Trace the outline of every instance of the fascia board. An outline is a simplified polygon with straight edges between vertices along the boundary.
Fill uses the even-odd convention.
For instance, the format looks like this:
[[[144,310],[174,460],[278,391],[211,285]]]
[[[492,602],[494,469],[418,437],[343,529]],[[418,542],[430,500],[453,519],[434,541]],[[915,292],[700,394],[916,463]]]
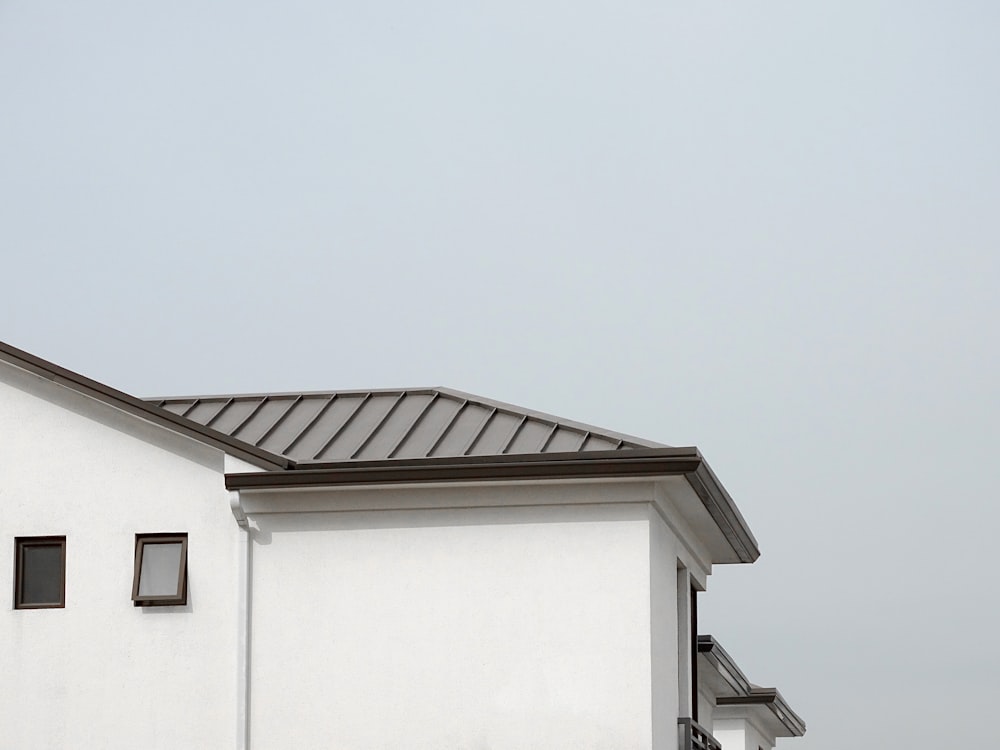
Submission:
[[[735,695],[748,695],[752,689],[752,685],[749,680],[726,650],[710,635],[698,635],[697,642],[698,653],[719,675],[724,682],[732,689]]]
[[[649,478],[668,475],[688,474],[696,471],[703,461],[695,448],[665,448],[621,451],[607,451],[404,459],[368,461],[351,460],[289,471],[227,474],[226,481],[228,489],[306,488],[363,485],[388,485],[418,483],[435,483],[628,478]]]
[[[805,722],[793,711],[778,691],[774,688],[752,687],[748,695],[734,696],[720,696],[717,700],[717,707],[725,709],[729,709],[729,713],[736,713],[741,708],[759,715],[771,724],[774,735],[787,737],[804,735],[806,730]]]
[[[598,480],[613,479],[652,479],[670,476],[684,476],[728,542],[740,562],[752,562],[759,556],[756,541],[729,495],[718,481],[696,448],[686,447],[520,455],[480,456],[335,462],[321,467],[297,468],[293,470],[226,474],[226,489],[250,492],[279,489],[287,490],[347,487],[499,482]]]
[[[759,546],[747,523],[732,498],[718,479],[706,461],[702,460],[696,470],[685,475],[694,490],[701,499],[703,504],[731,545],[740,563],[753,563],[760,555]]]
[[[374,488],[366,486],[248,491],[230,491],[238,496],[242,510],[247,516],[375,512],[529,510],[559,514],[561,508],[604,508],[606,513],[623,517],[649,517],[648,508],[652,497],[652,483],[641,481],[572,483],[555,482],[506,484],[498,483],[471,485],[460,483],[445,485],[397,485]]]

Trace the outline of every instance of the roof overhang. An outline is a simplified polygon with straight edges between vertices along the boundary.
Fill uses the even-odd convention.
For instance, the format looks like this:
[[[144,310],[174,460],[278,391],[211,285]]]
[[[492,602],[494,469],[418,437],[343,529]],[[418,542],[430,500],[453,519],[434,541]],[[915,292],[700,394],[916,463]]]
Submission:
[[[753,686],[749,680],[726,650],[710,635],[698,635],[697,642],[698,655],[707,662],[711,668],[704,677],[712,679],[712,687],[717,697],[725,695],[747,695]]]
[[[0,341],[0,360],[66,388],[104,403],[122,411],[219,449],[234,456],[266,469],[284,469],[292,466],[291,461],[197,424],[137,398]]]
[[[805,735],[806,726],[803,720],[794,712],[776,689],[753,686],[747,695],[739,696],[720,696],[716,702],[720,710],[729,707],[738,707],[746,709],[760,709],[761,717],[775,737],[796,737]],[[722,711],[719,718],[724,716],[726,712]]]
[[[741,562],[752,562],[760,555],[756,541],[735,504],[696,448],[653,448],[622,451],[598,451],[542,454],[350,461],[322,464],[298,465],[289,470],[226,474],[226,488],[235,491],[262,491],[280,489],[311,489],[433,484],[628,479],[655,479],[659,477],[684,477],[732,548],[735,559]]]
[[[805,735],[806,723],[793,711],[777,689],[760,687],[752,684],[725,649],[710,635],[698,635],[697,642],[699,656],[708,663],[712,671],[704,677],[711,679],[716,705],[720,709],[716,718],[753,718],[765,726],[774,737],[792,737]]]

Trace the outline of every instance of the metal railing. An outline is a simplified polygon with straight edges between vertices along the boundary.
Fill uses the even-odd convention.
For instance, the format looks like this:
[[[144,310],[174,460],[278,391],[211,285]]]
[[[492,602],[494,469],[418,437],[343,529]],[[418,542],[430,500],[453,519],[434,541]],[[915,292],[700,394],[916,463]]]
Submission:
[[[691,718],[678,718],[679,738],[679,750],[722,750],[721,744],[714,738],[710,732]]]

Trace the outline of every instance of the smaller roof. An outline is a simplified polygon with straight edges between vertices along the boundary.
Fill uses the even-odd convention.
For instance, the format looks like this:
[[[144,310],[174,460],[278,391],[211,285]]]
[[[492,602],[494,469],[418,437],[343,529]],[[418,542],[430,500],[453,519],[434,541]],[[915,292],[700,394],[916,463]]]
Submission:
[[[490,456],[605,451],[666,447],[658,443],[448,388],[440,387],[387,390],[345,390],[318,392],[249,394],[147,399],[149,404],[302,466],[330,462],[472,456]]]
[[[717,706],[737,706],[760,707],[765,710],[777,732],[775,736],[801,736],[805,734],[806,728],[805,722],[793,711],[776,688],[761,687],[751,683],[726,650],[710,635],[699,635],[697,639],[698,654],[713,667],[713,671],[721,678],[722,689],[717,691],[715,698]]]

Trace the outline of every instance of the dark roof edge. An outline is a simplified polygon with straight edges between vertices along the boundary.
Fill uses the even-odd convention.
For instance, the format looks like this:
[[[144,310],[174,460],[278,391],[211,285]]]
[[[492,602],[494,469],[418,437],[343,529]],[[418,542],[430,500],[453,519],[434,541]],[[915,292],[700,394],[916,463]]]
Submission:
[[[505,481],[540,479],[615,478],[686,474],[694,472],[703,461],[696,448],[669,448],[665,449],[637,449],[626,451],[602,451],[398,459],[367,461],[352,460],[328,463],[320,466],[314,464],[300,465],[292,472],[232,473],[226,475],[226,487],[230,489],[306,488],[434,482]]]
[[[291,461],[193,422],[142,400],[0,341],[0,359],[52,382],[136,416],[147,420],[219,449],[264,468],[288,469],[295,465]]]
[[[760,557],[759,546],[747,523],[732,498],[706,462],[702,461],[696,472],[688,478],[692,487],[702,500],[704,505],[726,537],[733,546],[741,562],[751,563]]]
[[[759,555],[755,539],[731,498],[715,477],[696,448],[639,448],[626,451],[596,451],[521,455],[479,456],[334,462],[320,467],[314,465],[285,472],[231,473],[226,475],[227,490],[331,487],[406,484],[431,482],[505,481],[559,479],[627,478],[683,475],[690,483],[741,562],[753,562]]]
[[[778,721],[790,732],[791,736],[803,736],[806,731],[806,725],[803,719],[794,712],[776,688],[765,688],[753,686],[746,696],[721,696],[716,699],[719,706],[734,705],[761,705],[767,707]]]
[[[697,635],[697,649],[699,654],[704,654],[715,667],[724,669],[734,677],[738,684],[738,690],[746,694],[752,689],[752,684],[727,651],[710,635]]]
[[[791,736],[803,736],[806,730],[805,722],[790,707],[777,689],[760,687],[752,684],[732,658],[712,635],[697,635],[697,650],[716,665],[721,665],[738,678],[740,695],[731,696],[716,696],[716,702],[718,706],[733,705],[759,705],[767,707],[779,722],[790,732]]]

